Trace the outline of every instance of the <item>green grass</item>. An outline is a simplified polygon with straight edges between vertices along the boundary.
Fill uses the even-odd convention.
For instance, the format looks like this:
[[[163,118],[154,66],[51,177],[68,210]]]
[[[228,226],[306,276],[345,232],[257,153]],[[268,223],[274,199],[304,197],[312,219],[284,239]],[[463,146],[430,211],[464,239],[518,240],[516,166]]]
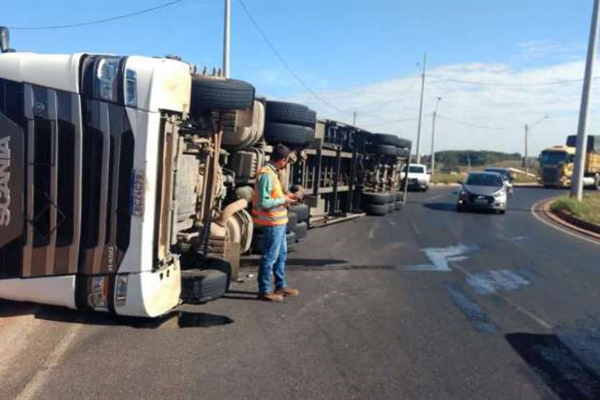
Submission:
[[[600,193],[593,194],[585,194],[581,203],[567,196],[560,197],[552,203],[551,210],[554,211],[565,210],[583,220],[597,224],[600,224]]]

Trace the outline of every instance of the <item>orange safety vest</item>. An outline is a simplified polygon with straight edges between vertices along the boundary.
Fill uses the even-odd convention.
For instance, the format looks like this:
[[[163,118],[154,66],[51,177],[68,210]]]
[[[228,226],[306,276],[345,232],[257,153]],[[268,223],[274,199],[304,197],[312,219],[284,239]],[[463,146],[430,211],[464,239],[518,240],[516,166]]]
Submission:
[[[274,184],[270,194],[271,199],[284,199],[284,194],[277,175],[270,167],[265,165],[260,170],[256,178],[252,203],[252,208],[253,222],[260,226],[273,226],[284,225],[288,223],[287,209],[284,204],[266,210],[258,207],[259,198],[258,197],[259,190],[258,185],[259,178],[264,174],[268,175]]]

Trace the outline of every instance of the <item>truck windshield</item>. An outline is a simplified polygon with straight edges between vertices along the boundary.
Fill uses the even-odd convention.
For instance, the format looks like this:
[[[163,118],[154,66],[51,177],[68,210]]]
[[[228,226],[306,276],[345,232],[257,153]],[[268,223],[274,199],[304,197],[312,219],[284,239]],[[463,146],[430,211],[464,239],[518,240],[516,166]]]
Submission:
[[[565,152],[542,152],[540,159],[541,164],[556,164],[563,163],[572,158]]]
[[[500,175],[484,174],[470,174],[467,179],[466,183],[467,185],[484,186],[502,186],[503,184],[502,179]]]

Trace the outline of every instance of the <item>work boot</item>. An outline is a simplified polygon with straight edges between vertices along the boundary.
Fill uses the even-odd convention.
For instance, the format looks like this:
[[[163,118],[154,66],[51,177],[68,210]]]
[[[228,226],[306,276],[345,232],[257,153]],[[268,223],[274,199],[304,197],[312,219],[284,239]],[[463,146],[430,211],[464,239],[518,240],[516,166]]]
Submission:
[[[272,293],[259,293],[258,295],[258,299],[261,300],[273,302],[282,302],[283,300],[283,295]]]
[[[290,288],[284,288],[282,289],[278,289],[274,292],[276,295],[287,296],[298,296],[299,294],[299,290]]]

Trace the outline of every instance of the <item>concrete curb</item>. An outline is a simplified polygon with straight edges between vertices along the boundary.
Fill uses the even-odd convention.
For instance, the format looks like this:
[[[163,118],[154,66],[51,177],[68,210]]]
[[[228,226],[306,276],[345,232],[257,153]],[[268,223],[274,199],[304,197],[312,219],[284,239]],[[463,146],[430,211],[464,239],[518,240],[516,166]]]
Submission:
[[[553,212],[550,208],[555,199],[551,199],[542,204],[542,211],[548,218],[554,222],[577,232],[594,238],[600,240],[600,225],[598,225],[584,221],[567,212],[562,211],[558,213]]]

